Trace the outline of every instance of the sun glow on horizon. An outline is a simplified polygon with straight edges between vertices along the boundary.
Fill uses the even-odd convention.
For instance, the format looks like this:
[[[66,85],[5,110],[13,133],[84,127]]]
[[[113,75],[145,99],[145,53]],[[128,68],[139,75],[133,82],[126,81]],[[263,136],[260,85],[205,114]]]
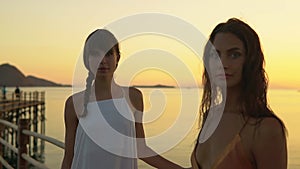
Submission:
[[[272,1],[268,0],[264,1],[255,0],[247,3],[235,0],[223,1],[208,1],[204,3],[199,1],[192,1],[188,3],[177,0],[142,2],[137,1],[121,2],[117,5],[112,2],[96,2],[88,3],[83,1],[69,2],[65,1],[59,3],[52,1],[37,2],[30,0],[25,2],[13,0],[1,2],[0,9],[1,28],[0,57],[0,64],[8,63],[17,67],[26,75],[32,75],[59,83],[66,84],[71,84],[76,70],[76,65],[80,57],[85,39],[91,32],[121,18],[135,14],[150,12],[168,14],[182,19],[194,26],[202,32],[204,36],[208,37],[210,32],[219,22],[223,22],[232,17],[237,17],[248,23],[259,35],[266,59],[266,71],[270,80],[270,88],[295,88],[300,89],[299,67],[300,59],[300,50],[298,46],[300,23],[296,22],[300,15],[299,11],[300,1],[294,0],[282,1],[278,0]],[[202,69],[202,60],[190,49],[179,41],[171,38],[155,35],[144,35],[130,38],[121,42],[121,57],[120,66],[133,56],[148,57],[158,60],[162,57],[169,55],[180,61],[190,69],[191,73],[195,78],[197,84],[201,84]],[[185,77],[186,73],[181,73],[176,71],[165,74],[160,71],[148,69],[131,77],[131,83],[148,85],[162,83],[166,85],[175,85],[175,81],[186,81]],[[122,74],[135,69],[133,61],[125,72],[123,68],[117,75],[117,81],[122,84],[126,82],[126,78],[122,79]],[[157,57],[151,54],[150,50],[156,51]],[[83,73],[81,78],[85,79],[87,75]],[[185,82],[189,86],[195,82]],[[172,73],[176,75],[176,78],[172,77]],[[184,70],[183,66],[179,70]]]

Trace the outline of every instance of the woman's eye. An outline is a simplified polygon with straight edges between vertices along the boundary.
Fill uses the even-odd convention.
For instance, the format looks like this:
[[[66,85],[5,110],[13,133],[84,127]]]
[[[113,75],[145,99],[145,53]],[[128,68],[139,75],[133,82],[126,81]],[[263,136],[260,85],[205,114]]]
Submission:
[[[109,50],[106,54],[105,56],[108,57],[113,55],[113,50]]]
[[[113,53],[110,52],[105,55],[107,56],[113,56]]]
[[[211,52],[210,55],[210,57],[215,59],[218,58],[219,58],[219,56],[217,52]]]
[[[242,54],[238,52],[235,52],[231,53],[230,57],[234,59],[240,57],[241,55]]]

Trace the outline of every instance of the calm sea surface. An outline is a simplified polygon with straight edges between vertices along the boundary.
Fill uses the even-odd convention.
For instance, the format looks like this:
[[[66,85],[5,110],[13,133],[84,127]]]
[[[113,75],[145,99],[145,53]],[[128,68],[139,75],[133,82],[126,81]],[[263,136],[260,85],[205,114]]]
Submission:
[[[201,89],[172,89],[144,88],[139,90],[142,90],[144,97],[144,106],[145,108],[147,123],[144,127],[146,136],[150,137],[154,137],[162,133],[169,132],[169,128],[176,128],[179,134],[174,134],[168,137],[169,140],[165,140],[158,145],[151,143],[150,146],[155,150],[160,151],[164,146],[174,142],[173,140],[179,140],[170,150],[163,152],[162,156],[174,162],[186,167],[190,166],[190,156],[197,134],[197,119],[190,119],[196,115],[194,109],[196,105],[188,105],[190,102],[185,100],[190,96],[194,96],[195,92],[201,94]],[[299,133],[300,129],[300,93],[296,90],[288,90],[270,89],[268,95],[268,97],[271,107],[276,113],[285,123],[288,131],[288,153],[289,157],[288,166],[289,169],[296,169],[300,168],[300,137]],[[63,113],[64,109],[64,103],[67,97],[72,94],[72,88],[54,88],[20,88],[24,91],[46,91],[46,135],[53,137],[64,142],[64,117]],[[60,168],[61,163],[63,156],[63,150],[48,143],[46,143],[45,155],[46,159],[45,164],[49,167],[55,169]],[[185,125],[191,126],[191,130],[189,132],[185,132],[176,122],[180,115],[180,125],[187,126]],[[151,167],[139,160],[139,168],[144,169],[151,168]],[[8,88],[8,91],[13,91],[15,88]],[[182,135],[183,139],[180,138]]]

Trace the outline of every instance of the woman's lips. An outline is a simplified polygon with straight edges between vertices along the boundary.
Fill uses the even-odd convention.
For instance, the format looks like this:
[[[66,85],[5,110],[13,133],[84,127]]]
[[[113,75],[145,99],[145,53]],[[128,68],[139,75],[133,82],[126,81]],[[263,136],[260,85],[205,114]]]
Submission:
[[[227,79],[233,76],[231,75],[233,74],[224,73],[226,74],[218,74],[217,77],[220,78],[225,79],[226,78]]]
[[[98,68],[98,71],[105,72],[109,70],[109,68],[107,68],[101,67],[103,68]]]

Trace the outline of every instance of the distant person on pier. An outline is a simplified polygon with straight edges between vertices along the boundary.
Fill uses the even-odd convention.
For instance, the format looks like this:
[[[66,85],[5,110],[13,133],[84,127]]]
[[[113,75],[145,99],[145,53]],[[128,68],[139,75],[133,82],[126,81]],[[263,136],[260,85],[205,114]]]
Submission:
[[[20,99],[21,92],[18,86],[16,86],[15,93],[16,98],[19,99]]]
[[[2,99],[5,100],[6,100],[6,91],[7,93],[6,86],[4,84],[2,87]]]
[[[86,80],[86,90],[74,94],[66,100],[65,107],[65,151],[61,169],[97,169],[101,168],[106,169],[137,169],[137,157],[156,168],[173,169],[180,169],[181,167],[167,160],[156,153],[146,145],[144,131],[142,122],[143,110],[143,97],[141,91],[133,87],[126,87],[118,85],[114,79],[114,73],[117,68],[120,57],[119,45],[117,40],[112,33],[107,30],[99,29],[90,34],[85,42],[83,54],[84,64],[88,72],[88,76]]]

